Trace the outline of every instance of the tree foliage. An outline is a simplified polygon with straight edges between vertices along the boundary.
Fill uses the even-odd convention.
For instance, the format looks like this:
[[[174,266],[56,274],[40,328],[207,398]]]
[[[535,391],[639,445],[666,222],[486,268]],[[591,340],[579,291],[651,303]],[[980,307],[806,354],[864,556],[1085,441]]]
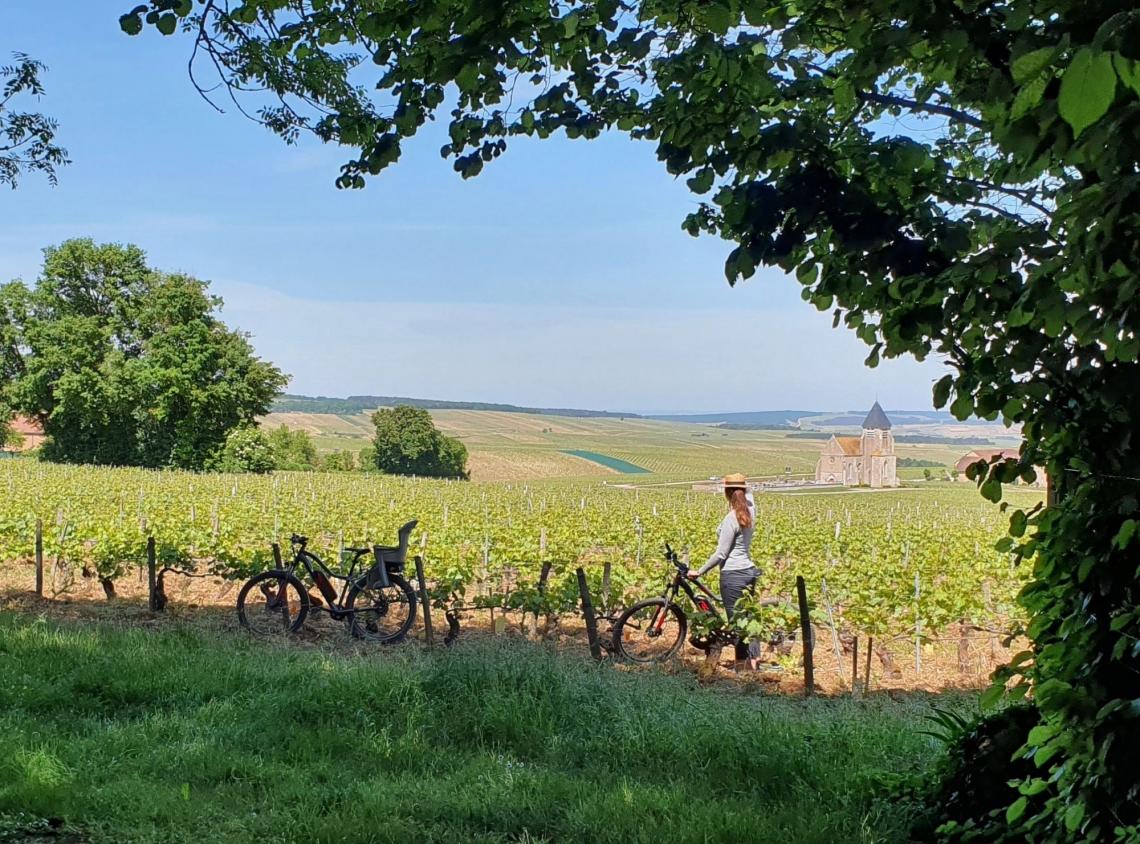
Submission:
[[[274,455],[274,468],[285,470],[311,470],[317,465],[316,447],[309,433],[303,430],[293,430],[282,424],[268,433],[267,437]]]
[[[403,405],[382,409],[373,414],[375,433],[373,445],[377,469],[389,474],[442,478],[467,479],[467,449],[458,439],[446,436],[437,430],[428,410]]]
[[[39,76],[47,69],[42,63],[22,53],[14,53],[14,63],[0,67],[0,184],[16,188],[20,175],[26,172],[42,172],[53,186],[57,181],[56,169],[69,163],[66,150],[56,144],[55,137],[58,126],[56,121],[40,113],[13,110],[13,102],[18,95],[42,96],[45,92]]]
[[[233,94],[259,87],[277,99],[246,98],[262,121],[289,141],[303,131],[356,149],[337,182],[355,188],[400,158],[403,142],[446,108],[450,138],[442,153],[464,177],[475,175],[517,136],[593,138],[612,128],[653,144],[663,165],[705,200],[682,222],[686,232],[715,234],[733,243],[724,268],[730,284],[751,277],[761,264],[796,273],[806,299],[867,342],[872,367],[881,357],[942,355],[954,370],[934,387],[934,403],[962,419],[972,415],[1024,424],[1021,458],[972,469],[985,497],[1000,501],[1002,484],[1047,468],[1057,506],[1011,514],[1009,541],[1035,576],[1023,595],[1034,649],[1009,669],[1032,683],[1039,722],[1023,751],[1039,772],[1009,794],[1008,823],[1020,834],[1047,841],[1098,841],[1133,836],[1140,817],[1140,783],[1133,770],[1140,747],[1140,605],[1137,417],[1140,413],[1136,295],[1140,278],[1140,16],[1130,2],[1075,3],[1070,0],[643,0],[506,0],[493,6],[448,0],[420,3],[249,0],[229,3],[153,0],[122,17],[124,30],[138,33],[147,22],[172,33],[180,15]]]
[[[54,461],[154,467],[204,468],[219,454],[229,432],[263,414],[288,379],[274,366],[257,358],[245,336],[229,329],[215,316],[222,300],[207,294],[207,284],[185,275],[163,273],[150,268],[140,248],[79,239],[46,249],[42,273],[34,289],[14,281],[0,288],[0,363],[4,368],[4,392],[13,407],[40,420],[48,437],[41,456]]]
[[[219,470],[227,472],[264,474],[278,468],[278,456],[270,437],[254,425],[244,425],[234,429],[227,435],[221,455],[216,464]]]

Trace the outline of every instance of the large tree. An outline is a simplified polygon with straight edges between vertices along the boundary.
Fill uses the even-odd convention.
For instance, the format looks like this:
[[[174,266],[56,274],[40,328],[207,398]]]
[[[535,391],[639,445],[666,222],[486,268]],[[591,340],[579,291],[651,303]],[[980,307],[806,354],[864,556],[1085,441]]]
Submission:
[[[14,189],[21,174],[31,172],[43,173],[52,185],[57,181],[56,169],[69,163],[66,150],[56,143],[57,121],[41,113],[16,110],[17,97],[39,97],[45,93],[40,77],[47,69],[42,63],[22,53],[14,53],[12,64],[0,66],[0,186],[7,185]]]
[[[150,268],[140,248],[81,239],[46,249],[42,275],[33,289],[15,281],[0,288],[0,365],[4,367],[5,393],[13,407],[40,420],[48,437],[41,453],[46,460],[155,467],[203,468],[218,456],[229,432],[263,414],[288,380],[276,367],[257,358],[244,334],[228,329],[215,314],[222,300],[207,293],[207,284],[185,275],[164,273]]]
[[[934,405],[1025,426],[1021,458],[976,470],[983,494],[999,501],[1002,483],[1047,467],[1053,507],[1010,515],[1010,541],[1035,576],[1021,599],[1031,614],[1032,652],[1016,659],[1016,671],[1032,682],[1039,721],[1024,750],[1040,772],[1008,795],[1008,819],[1018,834],[1057,842],[1135,837],[1140,815],[1135,759],[1140,753],[1140,530],[1140,444],[1134,435],[1140,410],[1140,310],[1134,306],[1140,281],[1140,21],[1134,2],[1047,0],[506,0],[492,4],[453,0],[153,0],[121,18],[125,31],[138,33],[148,21],[167,35],[183,27],[237,102],[289,141],[305,130],[356,150],[339,175],[338,184],[356,188],[399,158],[403,142],[446,108],[451,142],[441,151],[464,177],[475,175],[518,135],[593,137],[614,128],[655,144],[658,158],[705,200],[682,224],[691,233],[712,232],[734,243],[724,269],[733,284],[766,264],[797,274],[805,299],[857,333],[870,347],[870,365],[885,356],[942,354],[954,370],[934,387]]]
[[[442,434],[435,426],[430,414],[426,409],[403,405],[377,410],[372,417],[375,428],[373,443],[375,465],[380,471],[390,474],[440,478],[464,479],[468,477],[466,448],[459,440]]]

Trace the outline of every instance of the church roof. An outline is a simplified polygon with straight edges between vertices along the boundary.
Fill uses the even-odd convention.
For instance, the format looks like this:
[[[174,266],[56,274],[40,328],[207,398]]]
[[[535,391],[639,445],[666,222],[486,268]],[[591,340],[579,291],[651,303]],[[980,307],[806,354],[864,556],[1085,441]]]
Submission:
[[[861,437],[853,436],[836,436],[835,438],[845,455],[854,456],[859,456],[862,452],[862,442]]]
[[[877,400],[873,405],[862,424],[862,429],[891,430],[892,424]]]

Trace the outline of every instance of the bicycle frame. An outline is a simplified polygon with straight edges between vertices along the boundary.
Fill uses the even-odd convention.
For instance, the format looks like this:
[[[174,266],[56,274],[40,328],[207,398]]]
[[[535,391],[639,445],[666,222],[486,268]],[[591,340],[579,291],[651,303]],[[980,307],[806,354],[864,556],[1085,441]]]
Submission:
[[[295,550],[293,562],[288,570],[294,574],[299,564],[305,569],[313,583],[320,587],[316,574],[319,570],[330,582],[335,581],[342,581],[336,601],[329,601],[329,606],[312,605],[311,609],[324,611],[338,619],[348,612],[343,608],[350,587],[354,582],[354,576],[361,561],[370,552],[364,549],[355,550],[348,573],[343,575],[335,572],[314,553],[303,546]],[[328,601],[328,597],[322,591],[322,597]]]

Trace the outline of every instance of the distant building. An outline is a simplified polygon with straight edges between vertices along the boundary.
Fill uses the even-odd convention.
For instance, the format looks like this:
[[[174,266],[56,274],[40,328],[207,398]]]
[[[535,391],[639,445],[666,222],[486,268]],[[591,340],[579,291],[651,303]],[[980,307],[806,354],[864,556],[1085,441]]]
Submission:
[[[24,452],[39,448],[45,440],[45,435],[42,427],[38,421],[25,416],[17,415],[12,418],[8,425],[8,431],[15,441],[11,444],[2,444],[2,450],[12,452]]]
[[[968,452],[955,463],[954,470],[958,481],[971,481],[966,475],[967,468],[974,463],[1008,459],[1017,460],[1021,457],[1018,449],[977,448]],[[1045,486],[1046,478],[1044,470],[1039,467],[1034,467],[1036,472],[1036,479],[1032,485],[1040,487]]]
[[[862,423],[862,433],[858,436],[832,436],[824,447],[816,467],[816,482],[839,484],[848,486],[895,487],[899,485],[893,436],[891,432],[891,423],[877,400]]]

